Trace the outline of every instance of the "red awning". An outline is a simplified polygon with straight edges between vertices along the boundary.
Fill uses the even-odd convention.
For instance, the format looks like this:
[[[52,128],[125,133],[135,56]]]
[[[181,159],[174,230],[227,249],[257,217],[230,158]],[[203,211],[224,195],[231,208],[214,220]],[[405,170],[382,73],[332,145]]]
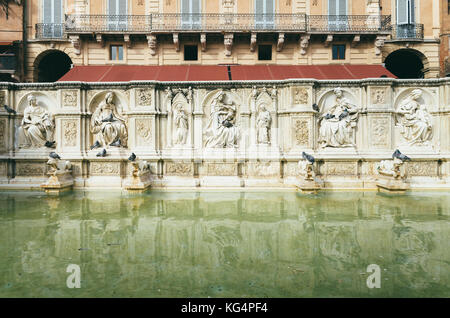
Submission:
[[[76,66],[63,76],[59,81],[104,82],[154,81],[224,81],[233,80],[243,81],[258,80],[275,80],[298,79],[304,78],[321,80],[332,79],[340,79],[344,80],[385,77],[397,78],[381,65],[236,65],[230,66],[230,74],[227,66],[189,65],[142,66],[132,65],[100,65],[98,66]]]

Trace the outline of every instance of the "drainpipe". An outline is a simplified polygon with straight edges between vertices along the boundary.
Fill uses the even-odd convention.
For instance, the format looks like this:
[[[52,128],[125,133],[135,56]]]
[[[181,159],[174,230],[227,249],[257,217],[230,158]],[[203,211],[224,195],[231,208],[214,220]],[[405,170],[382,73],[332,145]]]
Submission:
[[[26,71],[26,61],[27,53],[26,55],[27,47],[27,33],[28,35],[27,28],[27,24],[28,20],[27,13],[27,0],[23,0],[22,3],[22,16],[23,14],[22,21],[22,68],[21,81],[25,81]]]

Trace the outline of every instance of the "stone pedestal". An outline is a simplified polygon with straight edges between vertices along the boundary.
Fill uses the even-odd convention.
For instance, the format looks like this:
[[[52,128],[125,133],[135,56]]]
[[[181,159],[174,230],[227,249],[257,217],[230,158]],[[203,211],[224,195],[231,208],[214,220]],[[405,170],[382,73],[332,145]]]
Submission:
[[[384,176],[380,175],[376,183],[377,188],[379,192],[392,193],[405,193],[408,189],[409,191],[410,187],[408,183],[401,179],[396,179],[391,176]]]
[[[321,188],[319,183],[314,180],[309,180],[303,179],[305,180],[300,180],[300,181],[297,185],[298,189],[301,193],[312,194],[317,193],[320,189]]]
[[[129,192],[144,192],[148,190],[151,186],[151,172],[148,170],[144,171],[141,171],[133,172],[131,177],[130,177],[126,180],[124,185],[125,189]]]
[[[49,179],[45,183],[40,186],[48,194],[58,194],[62,192],[68,191],[72,189],[74,182],[71,171],[58,171],[49,173]]]

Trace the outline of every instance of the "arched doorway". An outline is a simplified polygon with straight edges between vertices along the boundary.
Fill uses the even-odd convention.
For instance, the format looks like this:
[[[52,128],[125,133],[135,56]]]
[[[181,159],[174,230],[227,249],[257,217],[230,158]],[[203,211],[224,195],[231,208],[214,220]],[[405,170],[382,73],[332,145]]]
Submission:
[[[388,55],[385,60],[385,67],[392,73],[401,79],[411,79],[424,78],[426,58],[422,53],[416,50],[410,49],[401,49],[393,52]]]
[[[70,70],[72,62],[69,56],[65,53],[61,51],[57,50],[48,50],[43,52],[35,59],[34,66],[34,82],[54,82],[58,80],[65,74]]]

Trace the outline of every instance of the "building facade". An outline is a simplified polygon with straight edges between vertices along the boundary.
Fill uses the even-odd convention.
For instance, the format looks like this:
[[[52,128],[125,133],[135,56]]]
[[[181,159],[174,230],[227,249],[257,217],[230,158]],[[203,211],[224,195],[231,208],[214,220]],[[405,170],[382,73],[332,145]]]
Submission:
[[[444,1],[418,0],[370,0],[364,1],[346,0],[176,0],[40,0],[27,2],[27,35],[26,81],[55,81],[73,65],[174,65],[193,64],[206,65],[229,64],[253,65],[258,64],[304,65],[353,64],[377,64],[386,63],[387,68],[401,78],[434,78],[440,75],[443,62],[440,56],[444,50],[439,41],[444,35],[443,20]]]
[[[440,43],[441,43],[440,50],[440,60],[441,76],[450,77],[450,0],[443,0],[441,6],[442,4],[441,13],[441,26],[442,26],[441,30]]]

